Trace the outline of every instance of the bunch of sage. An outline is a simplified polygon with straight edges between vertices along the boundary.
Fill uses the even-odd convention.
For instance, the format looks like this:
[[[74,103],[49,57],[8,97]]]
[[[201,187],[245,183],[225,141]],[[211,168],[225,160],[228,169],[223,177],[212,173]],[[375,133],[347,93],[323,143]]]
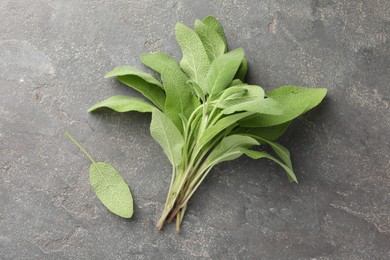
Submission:
[[[150,128],[151,136],[159,143],[172,165],[172,178],[164,209],[157,225],[158,230],[176,218],[176,227],[179,231],[189,200],[202,182],[214,167],[219,163],[235,159],[244,154],[254,159],[266,158],[274,161],[284,169],[290,182],[298,182],[292,167],[289,150],[274,141],[283,134],[293,119],[318,105],[326,95],[327,90],[323,88],[305,88],[293,86],[284,86],[266,93],[261,87],[245,83],[245,78],[248,66],[243,49],[240,48],[228,51],[224,30],[220,24],[214,17],[209,16],[201,20],[195,20],[194,30],[178,22],[175,27],[176,39],[182,51],[182,58],[180,62],[163,53],[144,54],[140,57],[143,64],[160,74],[160,80],[134,67],[126,66],[118,67],[106,74],[105,78],[116,77],[119,81],[143,94],[146,99],[128,96],[114,96],[92,106],[88,111],[92,112],[99,108],[106,107],[119,112],[135,111],[153,113]],[[273,150],[272,154],[264,150],[264,146],[268,146]]]

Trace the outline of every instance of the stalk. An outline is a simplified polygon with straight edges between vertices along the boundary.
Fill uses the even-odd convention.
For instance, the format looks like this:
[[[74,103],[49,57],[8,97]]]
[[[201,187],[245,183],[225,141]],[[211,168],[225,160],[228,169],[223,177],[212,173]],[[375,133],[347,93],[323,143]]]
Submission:
[[[171,183],[162,215],[156,225],[159,230],[163,228],[165,224],[172,222],[176,217],[176,229],[179,233],[180,228],[187,206],[189,200],[211,170],[214,165],[205,159],[212,149],[217,146],[226,134],[232,130],[228,129],[204,145],[200,145],[200,141],[206,129],[214,124],[223,114],[214,106],[209,112],[210,98],[192,113],[184,127],[183,163],[173,170]],[[198,131],[195,127],[200,123]]]

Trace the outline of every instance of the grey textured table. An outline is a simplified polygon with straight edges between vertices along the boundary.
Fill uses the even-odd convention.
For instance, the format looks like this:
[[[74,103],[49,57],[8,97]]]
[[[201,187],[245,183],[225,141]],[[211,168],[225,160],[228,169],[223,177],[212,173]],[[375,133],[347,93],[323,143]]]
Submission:
[[[194,258],[243,259],[388,259],[390,252],[390,107],[390,1],[384,0],[207,1],[119,1],[97,0],[78,1],[20,0],[0,0],[0,259],[190,259]],[[254,161],[244,158],[222,165],[213,171],[189,205],[181,235],[176,235],[173,224],[160,233],[153,227],[162,210],[170,179],[170,164],[149,134],[150,115],[134,113],[119,114],[106,111],[96,114],[87,114],[86,109],[98,101],[115,94],[137,94],[113,80],[103,79],[104,73],[116,66],[128,64],[143,68],[137,56],[145,52],[162,51],[179,58],[180,52],[174,38],[174,27],[176,20],[191,25],[195,19],[215,15],[224,26],[231,49],[242,46],[246,52],[250,68],[248,80],[269,90],[288,83],[307,87],[328,87],[329,93],[324,103],[295,122],[280,142],[290,149],[300,184],[289,184],[280,167],[266,161]],[[109,162],[119,170],[131,187],[135,201],[135,214],[132,220],[124,220],[109,213],[96,198],[88,182],[88,161],[63,134],[64,129],[70,131],[98,160]]]

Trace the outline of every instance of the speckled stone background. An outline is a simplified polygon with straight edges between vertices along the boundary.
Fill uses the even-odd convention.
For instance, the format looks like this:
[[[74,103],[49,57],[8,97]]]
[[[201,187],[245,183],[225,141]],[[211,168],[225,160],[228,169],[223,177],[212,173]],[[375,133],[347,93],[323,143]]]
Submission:
[[[162,1],[152,0],[130,1],[90,0],[81,1],[19,0],[0,0],[0,259],[322,259],[389,259],[390,243],[390,2],[386,0],[320,0]],[[149,135],[150,115],[134,113],[122,114],[106,111],[90,115],[85,110],[98,101],[115,94],[138,94],[112,80],[103,79],[104,73],[118,65],[132,65],[143,68],[137,56],[145,52],[162,51],[179,58],[180,52],[174,38],[174,27],[176,20],[191,25],[195,19],[215,15],[225,28],[230,48],[242,46],[246,52],[250,68],[248,80],[269,90],[282,85],[293,84],[308,87],[328,87],[329,93],[324,103],[295,122],[280,142],[290,149],[300,184],[288,184],[281,168],[268,161],[254,161],[244,158],[221,165],[215,169],[190,203],[181,234],[177,236],[172,225],[159,233],[154,226],[162,210],[170,179],[170,167],[160,148]],[[67,130],[99,160],[109,162],[119,170],[131,187],[135,201],[135,214],[132,220],[124,220],[109,213],[96,198],[88,182],[89,162],[62,133]]]

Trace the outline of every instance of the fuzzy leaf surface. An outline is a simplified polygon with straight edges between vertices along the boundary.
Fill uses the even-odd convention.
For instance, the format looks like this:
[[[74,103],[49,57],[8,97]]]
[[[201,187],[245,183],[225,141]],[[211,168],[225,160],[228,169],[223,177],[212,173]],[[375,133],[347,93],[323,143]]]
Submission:
[[[237,130],[238,133],[244,133],[249,135],[266,139],[270,141],[273,141],[280,137],[287,129],[291,123],[291,121],[289,121],[280,125],[279,125],[267,127],[247,128],[240,127]]]
[[[212,63],[206,77],[206,81],[207,83],[206,88],[207,92],[211,95],[217,95],[227,87],[232,81],[237,71],[244,56],[244,51],[240,48],[234,50],[224,54],[216,58]]]
[[[164,152],[173,166],[179,165],[182,161],[182,149],[184,142],[183,136],[175,125],[170,118],[163,113],[157,109],[154,109],[152,113],[152,119],[150,127],[150,131],[151,135],[155,140],[162,147]]]
[[[209,69],[210,63],[205,49],[202,42],[197,34],[192,30],[188,27],[181,23],[177,23],[175,28],[176,36],[177,41],[182,51],[182,59],[180,63],[181,67],[188,76],[202,87],[203,87],[204,80]]]
[[[224,53],[225,53],[226,47],[225,43],[221,37],[215,30],[210,27],[206,25],[201,21],[196,19],[195,24],[195,31],[198,35],[201,40],[206,51],[209,59],[211,63],[215,59]]]
[[[293,86],[284,86],[269,92],[267,94],[268,97],[272,98],[281,104],[283,108],[283,114],[275,116],[267,115],[255,115],[247,119],[240,121],[240,125],[247,127],[265,127],[270,126],[279,125],[292,120],[297,117],[315,107],[322,101],[328,91],[324,88],[305,88]]]
[[[90,167],[90,183],[94,190],[97,196],[104,205],[112,212],[121,217],[126,218],[130,218],[133,214],[133,199],[128,186],[119,173],[110,165],[106,163],[100,162],[92,163]]]
[[[141,54],[140,58],[144,65],[161,74],[163,70],[163,69],[168,68],[174,69],[179,66],[179,65],[178,61],[166,54],[157,52],[159,53],[155,53]]]
[[[174,123],[179,130],[183,131],[182,121],[179,115],[180,114],[184,115],[187,119],[189,117],[196,107],[200,105],[199,101],[193,93],[191,87],[187,83],[188,79],[184,73],[178,67],[174,70],[169,68],[162,69],[162,81],[163,81],[166,94],[166,99],[164,112]]]
[[[106,78],[122,76],[128,75],[135,76],[139,77],[148,83],[156,85],[162,88],[162,86],[161,82],[154,78],[153,76],[138,69],[130,66],[119,66],[121,67],[117,67],[113,70],[105,74],[104,78]]]
[[[120,112],[138,111],[139,112],[152,112],[154,106],[145,100],[141,98],[137,98],[128,96],[113,96],[94,105],[90,108],[89,107],[88,112],[91,112],[97,110],[95,109],[104,108],[109,108],[115,111]]]
[[[210,154],[207,159],[207,163],[208,162],[214,165],[221,162],[226,161],[233,160],[239,157],[243,154],[242,149],[245,148],[249,148],[255,145],[259,145],[259,142],[254,139],[248,136],[240,135],[229,135],[231,136],[224,137],[220,143]]]
[[[268,153],[264,151],[257,151],[245,149],[243,149],[242,152],[248,156],[253,159],[257,159],[266,158],[271,160],[277,163],[285,170],[290,181],[292,181],[298,183],[297,179],[292,169],[290,168],[285,164]]]
[[[243,83],[245,80],[245,78],[247,73],[248,67],[248,63],[246,58],[244,57],[236,74],[234,78],[237,79],[241,80]]]
[[[225,52],[227,51],[227,42],[224,30],[223,28],[216,18],[212,16],[206,16],[202,21],[203,23],[211,28],[217,32],[224,42],[226,47]]]
[[[160,109],[163,110],[164,108],[165,101],[166,97],[164,91],[160,88],[153,84],[151,84],[136,76],[128,75],[124,76],[118,76],[117,79],[124,84],[136,90],[142,94],[147,98]]]
[[[254,113],[248,112],[242,112],[244,113],[239,113],[231,115],[229,115],[223,118],[218,121],[213,125],[207,128],[204,133],[200,139],[200,144],[202,145],[206,143],[220,133],[225,129],[231,126],[237,122],[239,120],[249,116],[253,114]]]

